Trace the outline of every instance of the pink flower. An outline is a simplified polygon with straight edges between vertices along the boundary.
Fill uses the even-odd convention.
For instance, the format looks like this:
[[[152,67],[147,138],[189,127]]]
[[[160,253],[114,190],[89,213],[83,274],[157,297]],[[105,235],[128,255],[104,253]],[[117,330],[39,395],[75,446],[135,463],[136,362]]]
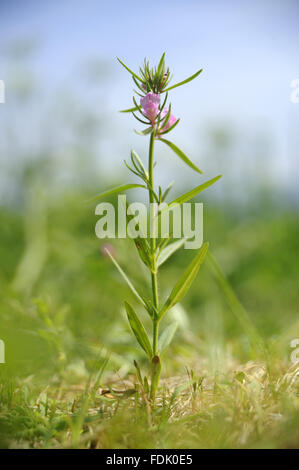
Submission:
[[[156,94],[152,92],[148,92],[146,96],[141,98],[140,100],[140,104],[145,115],[151,122],[152,126],[154,126],[156,117],[159,112],[160,96],[159,94]]]
[[[114,246],[109,243],[106,243],[101,246],[100,251],[101,255],[106,258],[109,258],[109,254],[108,256],[107,251],[113,256],[116,256],[116,254]]]
[[[168,121],[165,126],[161,127],[163,128],[160,127],[159,131],[162,132],[166,131],[170,127],[177,121],[177,119],[171,112]],[[162,119],[167,115],[168,111],[168,109],[164,109],[161,114],[161,119]]]

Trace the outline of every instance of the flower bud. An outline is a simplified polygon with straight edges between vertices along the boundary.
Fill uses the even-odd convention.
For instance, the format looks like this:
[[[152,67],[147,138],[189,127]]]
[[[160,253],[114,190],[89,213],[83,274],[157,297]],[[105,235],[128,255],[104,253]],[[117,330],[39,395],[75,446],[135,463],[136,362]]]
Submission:
[[[115,249],[113,245],[109,243],[106,243],[102,245],[100,249],[100,252],[103,257],[108,259],[109,257],[108,253],[107,255],[107,250],[112,256],[116,256],[116,253]]]
[[[164,73],[163,76],[160,87],[161,90],[163,90],[164,85],[168,77],[168,73]]]

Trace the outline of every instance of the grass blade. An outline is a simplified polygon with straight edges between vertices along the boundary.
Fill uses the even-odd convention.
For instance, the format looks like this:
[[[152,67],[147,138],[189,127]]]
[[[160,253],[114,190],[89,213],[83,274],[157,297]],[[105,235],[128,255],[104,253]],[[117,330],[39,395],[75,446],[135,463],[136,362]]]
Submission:
[[[251,343],[254,349],[264,353],[264,349],[263,340],[259,334],[251,320],[246,311],[240,302],[226,277],[215,259],[211,253],[208,253],[207,260],[207,265],[214,278],[215,278],[219,286],[223,293],[229,307],[231,311],[235,316],[244,330],[244,331],[248,336]]]

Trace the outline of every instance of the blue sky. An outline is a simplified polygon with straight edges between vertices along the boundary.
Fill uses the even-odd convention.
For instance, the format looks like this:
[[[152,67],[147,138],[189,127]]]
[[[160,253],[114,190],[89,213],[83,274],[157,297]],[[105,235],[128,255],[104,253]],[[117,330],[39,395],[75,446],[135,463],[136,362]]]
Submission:
[[[271,169],[275,177],[284,179],[285,184],[292,180],[292,176],[297,168],[297,133],[299,121],[299,107],[290,102],[290,82],[299,77],[299,2],[295,0],[250,0],[236,1],[170,0],[146,2],[135,1],[55,0],[41,1],[2,0],[0,4],[0,45],[6,44],[18,37],[36,37],[40,43],[40,51],[36,58],[38,71],[50,85],[66,79],[85,58],[99,57],[113,63],[113,80],[105,84],[105,93],[109,98],[111,117],[124,133],[130,131],[134,125],[130,120],[113,112],[131,104],[131,82],[127,73],[116,64],[115,57],[119,56],[133,68],[137,68],[145,55],[153,62],[157,61],[164,50],[167,55],[167,62],[174,72],[174,80],[181,80],[199,68],[204,67],[203,75],[192,83],[174,91],[172,95],[173,110],[179,117],[183,117],[175,135],[177,142],[181,142],[192,150],[195,143],[194,137],[209,124],[226,123],[242,135],[264,132],[272,139],[273,164]],[[0,58],[0,78],[5,78],[5,59]]]

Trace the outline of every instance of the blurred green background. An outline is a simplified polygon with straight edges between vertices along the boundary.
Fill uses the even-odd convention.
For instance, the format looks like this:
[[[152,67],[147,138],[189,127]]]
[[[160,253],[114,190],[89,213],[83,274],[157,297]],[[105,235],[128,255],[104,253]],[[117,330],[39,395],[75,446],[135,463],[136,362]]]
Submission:
[[[122,378],[132,370],[132,359],[143,357],[130,333],[122,307],[123,300],[135,301],[114,268],[101,251],[102,241],[95,237],[95,203],[85,203],[87,199],[107,188],[128,181],[128,174],[123,164],[132,146],[146,159],[148,139],[134,135],[132,116],[118,114],[119,109],[131,106],[132,84],[129,76],[115,61],[117,54],[135,70],[145,55],[157,62],[163,50],[176,82],[203,66],[205,72],[194,82],[176,90],[172,95],[173,113],[182,119],[171,138],[206,172],[200,179],[157,144],[157,181],[164,185],[174,178],[176,195],[222,172],[223,178],[198,200],[204,202],[204,236],[231,286],[259,333],[277,356],[287,365],[290,360],[290,340],[299,337],[298,304],[299,247],[298,188],[297,182],[299,106],[290,102],[290,83],[298,74],[298,29],[296,23],[298,3],[292,1],[271,3],[271,17],[269,2],[244,2],[244,7],[234,2],[188,2],[166,2],[147,15],[146,6],[136,2],[111,2],[110,6],[103,2],[72,2],[73,20],[67,18],[70,2],[30,2],[4,2],[0,6],[1,23],[0,74],[6,85],[6,104],[0,104],[1,205],[0,210],[0,337],[6,344],[6,364],[0,364],[1,372],[14,377],[34,376],[36,381],[56,380],[60,376],[74,384],[86,377],[96,357],[110,355],[107,376],[115,371]],[[186,300],[169,315],[179,321],[179,329],[163,374],[181,374],[187,364],[201,369],[203,357],[212,371],[222,370],[226,358],[243,362],[253,358],[247,334],[227,298],[226,292],[205,263]],[[147,289],[148,280],[131,241],[112,240],[117,259],[142,289]],[[160,270],[161,295],[165,297],[193,253],[182,250]],[[142,194],[133,192],[129,197],[142,200]]]

